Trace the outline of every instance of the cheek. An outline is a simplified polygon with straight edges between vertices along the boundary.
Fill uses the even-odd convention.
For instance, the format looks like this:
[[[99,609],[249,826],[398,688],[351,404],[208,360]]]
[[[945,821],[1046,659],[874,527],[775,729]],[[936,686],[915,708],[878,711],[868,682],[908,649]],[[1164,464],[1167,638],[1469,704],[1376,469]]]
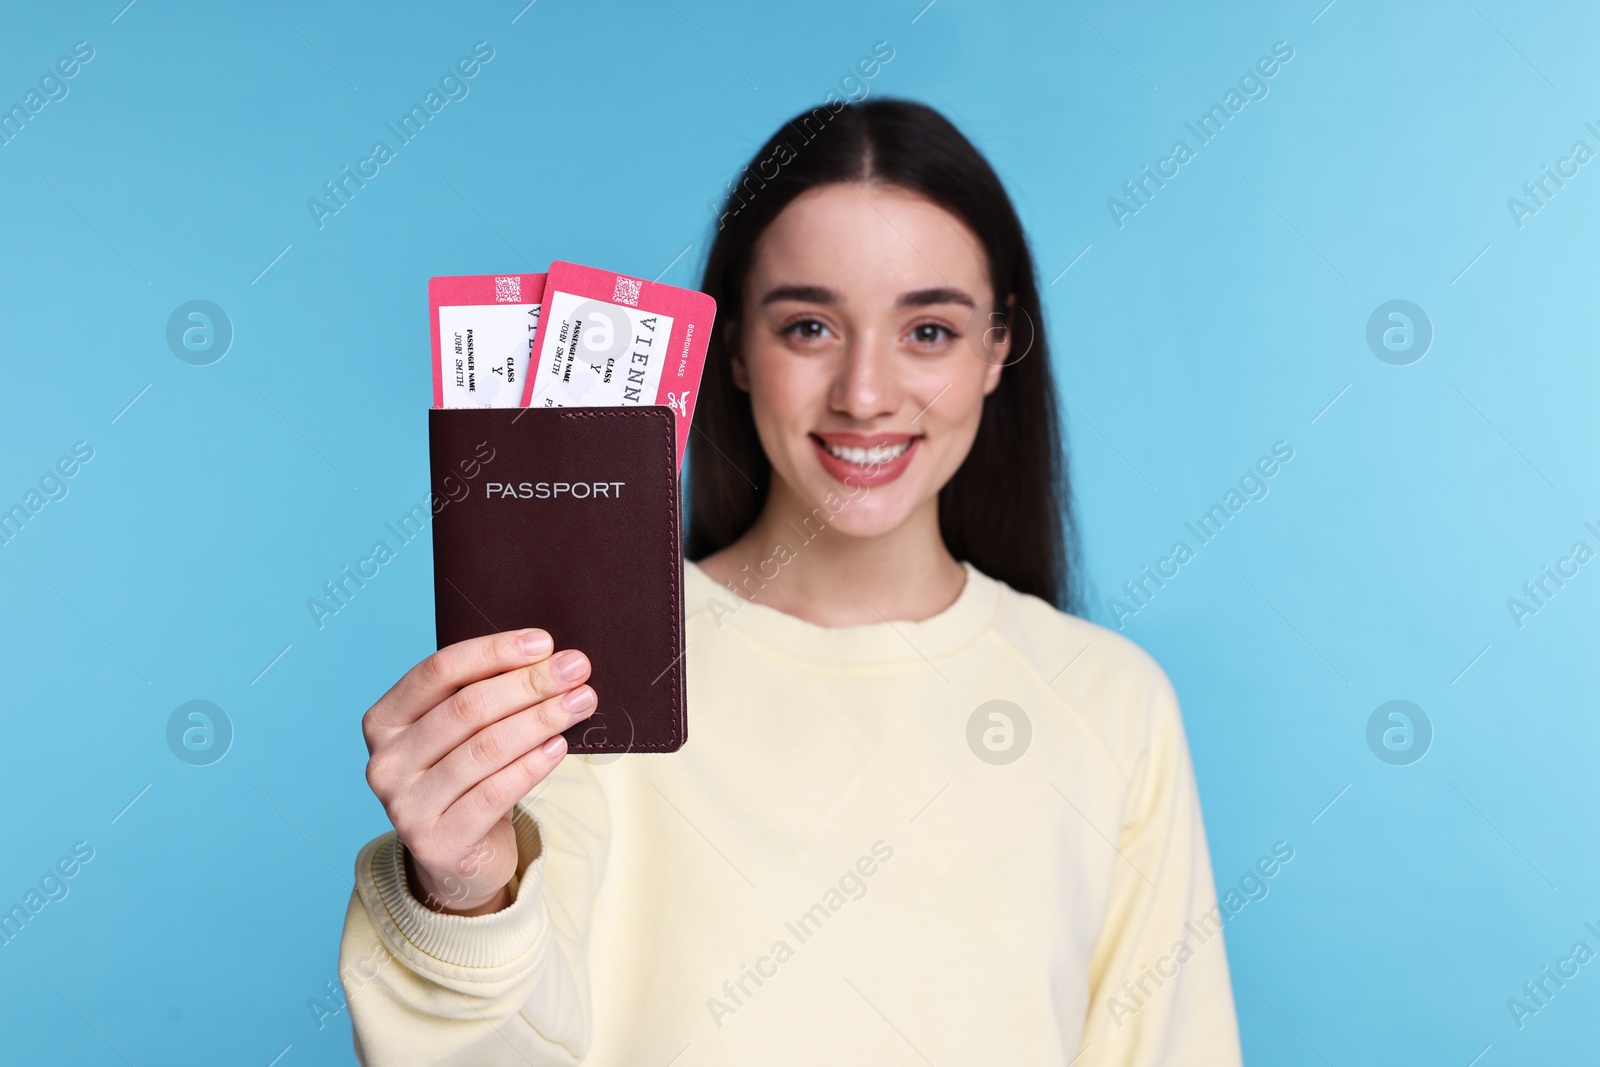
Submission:
[[[931,434],[936,430],[944,434],[960,434],[964,431],[975,432],[982,410],[990,369],[981,359],[961,351],[952,353],[948,359],[915,368],[906,380],[914,414],[923,411],[917,425]]]
[[[763,448],[780,469],[785,468],[782,455],[810,445],[803,437],[815,422],[818,413],[826,409],[828,383],[821,371],[821,362],[798,359],[783,350],[775,351],[757,344],[746,348],[746,369],[752,414]]]
[[[759,412],[766,410],[781,410],[789,406],[799,387],[792,369],[768,352],[746,349],[745,367],[753,407]]]
[[[927,449],[927,476],[940,487],[952,477],[965,460],[980,425],[985,397],[986,365],[980,360],[962,353],[941,367],[930,368],[928,373],[920,374],[908,392],[909,417],[924,411],[912,428],[928,435],[922,445]]]

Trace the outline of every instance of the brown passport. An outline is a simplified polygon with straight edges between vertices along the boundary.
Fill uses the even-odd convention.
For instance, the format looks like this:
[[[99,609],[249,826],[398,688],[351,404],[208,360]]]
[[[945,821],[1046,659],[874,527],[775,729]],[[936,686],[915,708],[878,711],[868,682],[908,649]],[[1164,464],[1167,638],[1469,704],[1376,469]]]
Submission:
[[[595,714],[566,731],[570,751],[584,753],[669,752],[681,748],[686,738],[682,558],[674,415],[667,407],[429,409],[430,471],[437,510],[433,525],[437,641],[440,647],[478,635],[535,626],[551,632],[557,649],[576,648],[588,656],[599,701]]]

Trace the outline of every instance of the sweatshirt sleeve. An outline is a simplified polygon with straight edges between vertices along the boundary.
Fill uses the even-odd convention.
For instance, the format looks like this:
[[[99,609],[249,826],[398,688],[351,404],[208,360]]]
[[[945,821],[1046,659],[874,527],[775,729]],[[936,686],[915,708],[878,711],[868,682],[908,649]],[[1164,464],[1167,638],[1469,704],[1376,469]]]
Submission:
[[[367,1067],[471,1064],[486,1067],[563,1067],[579,1063],[590,1048],[591,1022],[586,956],[591,908],[603,873],[609,829],[604,798],[587,764],[570,756],[512,813],[518,851],[510,906],[482,916],[448,915],[427,909],[408,890],[399,843],[393,830],[366,844],[359,854],[341,942],[339,971],[353,1028],[357,1059]]]
[[[1090,1001],[1079,1054],[1083,1065],[1238,1067],[1241,1057],[1229,971],[1208,850],[1191,761],[1175,694],[1160,668],[1148,709],[1147,745],[1132,774],[1118,845],[1120,853],[1104,927],[1090,963]]]

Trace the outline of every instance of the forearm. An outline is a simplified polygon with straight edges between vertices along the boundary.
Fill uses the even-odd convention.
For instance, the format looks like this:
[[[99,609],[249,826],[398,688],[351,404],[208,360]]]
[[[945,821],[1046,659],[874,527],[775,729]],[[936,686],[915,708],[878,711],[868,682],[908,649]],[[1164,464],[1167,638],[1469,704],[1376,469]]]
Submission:
[[[572,949],[556,936],[544,897],[542,864],[528,863],[506,908],[478,916],[456,915],[430,910],[406,887],[403,861],[394,834],[386,834],[363,848],[341,945],[341,972],[359,1056],[370,1067],[468,1061],[488,1067],[551,1067],[575,1064],[587,1043],[586,998],[565,956]]]
[[[567,760],[554,771],[536,796],[520,800],[512,816],[517,855],[513,880],[503,890],[505,906],[477,914],[452,914],[427,906],[408,880],[403,848],[392,831],[368,843],[361,851],[341,948],[341,968],[358,1052],[369,1067],[455,1062],[494,1067],[539,1067],[578,1064],[591,1046],[588,953],[590,915],[604,874],[610,832],[608,804],[590,768],[580,761]]]

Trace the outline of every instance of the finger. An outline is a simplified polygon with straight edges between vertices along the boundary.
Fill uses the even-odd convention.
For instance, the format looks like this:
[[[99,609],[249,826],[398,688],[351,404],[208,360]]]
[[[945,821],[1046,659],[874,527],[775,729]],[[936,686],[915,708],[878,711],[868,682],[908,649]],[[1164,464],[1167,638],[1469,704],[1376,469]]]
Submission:
[[[425,658],[410,670],[373,705],[363,722],[370,749],[388,739],[394,732],[408,727],[463,686],[547,658],[553,650],[553,642],[547,631],[526,628],[470,639],[447,646]]]
[[[566,739],[557,733],[543,744],[524,754],[462,795],[440,816],[436,831],[446,839],[476,841],[485,836],[494,825],[508,814],[516,803],[526,796],[551,773],[567,752]]]
[[[388,756],[399,766],[421,772],[431,768],[453,750],[493,723],[567,692],[590,677],[590,662],[577,650],[565,650],[552,657],[474,683],[456,691],[391,742],[394,751]]]
[[[597,705],[597,696],[590,685],[581,685],[493,723],[465,740],[425,773],[415,787],[415,800],[422,810],[443,813],[470,791],[575,724],[591,716]]]

